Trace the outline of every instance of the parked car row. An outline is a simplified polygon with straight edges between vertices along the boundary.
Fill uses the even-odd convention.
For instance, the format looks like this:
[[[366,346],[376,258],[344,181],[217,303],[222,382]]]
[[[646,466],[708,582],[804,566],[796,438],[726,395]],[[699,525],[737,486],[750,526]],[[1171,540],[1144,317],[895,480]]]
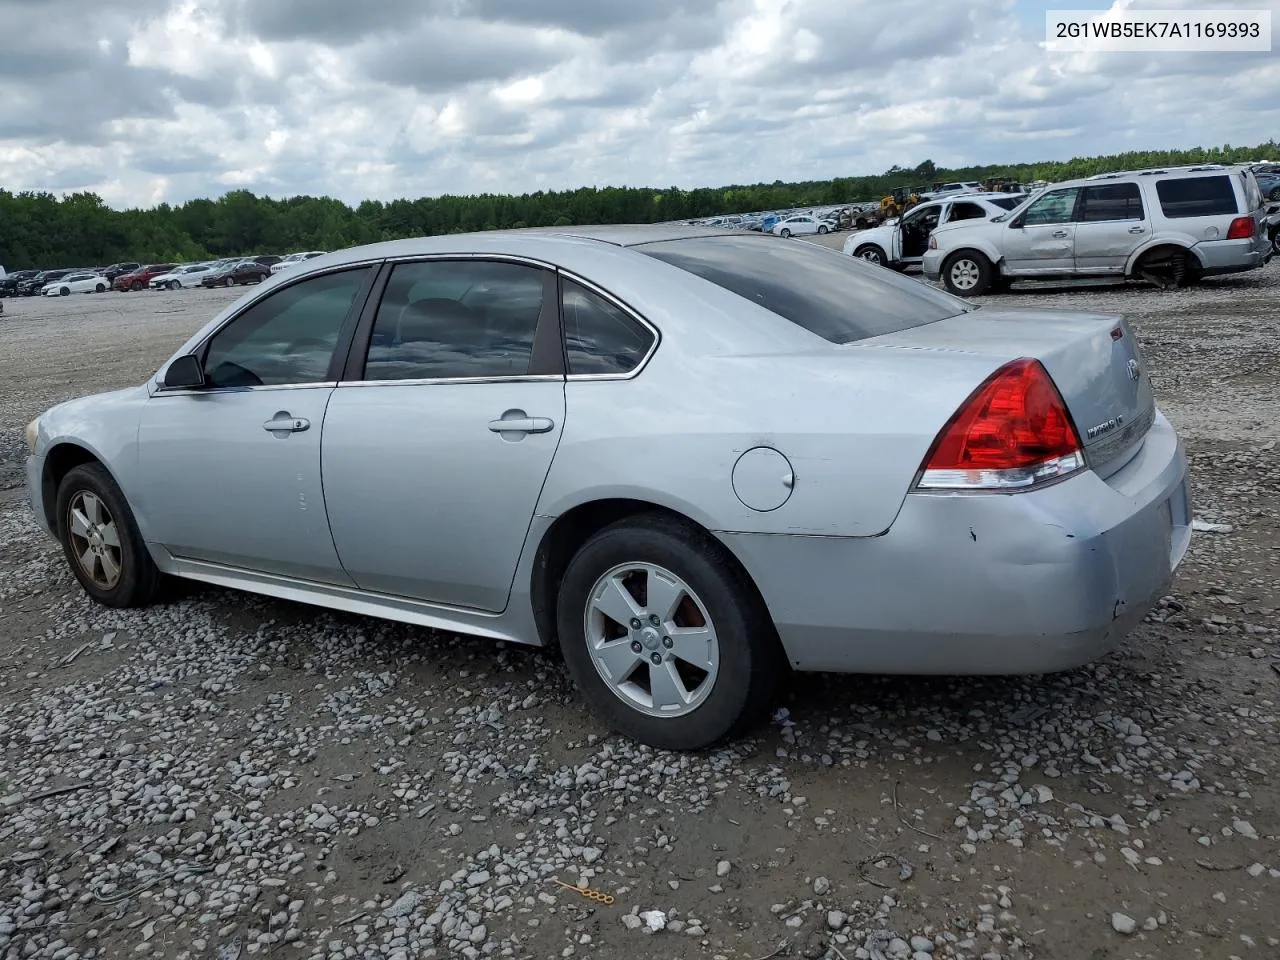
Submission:
[[[1144,279],[1166,287],[1194,283],[1203,277],[1243,272],[1263,266],[1276,252],[1274,222],[1254,164],[1203,164],[1105,173],[1054,184],[1026,195],[958,194],[943,200],[919,204],[891,224],[852,235],[844,246],[844,253],[900,270],[919,263],[927,280],[941,281],[949,292],[968,297],[1006,290],[1017,280],[1070,280],[1092,278]]]
[[[75,293],[131,292],[145,290],[174,290],[186,288],[242,285],[261,282],[276,273],[321,255],[326,251],[308,251],[286,255],[263,255],[225,258],[218,260],[184,264],[169,262],[156,263],[122,262],[103,267],[73,267],[48,270],[27,269],[0,274],[0,297],[49,296],[65,296]]]

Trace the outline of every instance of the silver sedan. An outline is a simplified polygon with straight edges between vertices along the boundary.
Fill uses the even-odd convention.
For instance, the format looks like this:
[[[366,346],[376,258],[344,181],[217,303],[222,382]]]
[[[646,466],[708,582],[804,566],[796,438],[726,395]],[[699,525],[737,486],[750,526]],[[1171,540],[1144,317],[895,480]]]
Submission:
[[[95,601],[120,607],[152,603],[172,576],[511,642],[559,646],[585,697],[612,727],[653,746],[697,749],[731,736],[765,712],[780,674],[793,670],[927,674],[1038,673],[1071,668],[1111,650],[1165,591],[1190,539],[1185,453],[1156,404],[1138,344],[1119,316],[983,309],[893,272],[808,243],[685,225],[508,231],[414,239],[333,252],[275,276],[207,323],[144,385],[56,405],[27,427],[29,497],[38,520],[60,540],[73,573]]]

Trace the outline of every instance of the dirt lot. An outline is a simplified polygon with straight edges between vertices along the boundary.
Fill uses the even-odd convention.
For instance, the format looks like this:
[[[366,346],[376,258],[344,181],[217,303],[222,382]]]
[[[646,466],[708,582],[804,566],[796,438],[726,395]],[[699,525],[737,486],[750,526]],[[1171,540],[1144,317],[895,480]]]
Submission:
[[[1114,656],[1066,676],[1018,679],[796,678],[751,737],[710,755],[664,755],[609,736],[585,711],[554,657],[541,653],[198,587],[151,611],[113,612],[89,605],[21,502],[22,424],[56,400],[139,382],[231,296],[207,291],[8,301],[0,332],[0,957],[72,957],[277,955],[320,960],[356,957],[908,958],[943,957],[1062,960],[1275,957],[1280,946],[1280,665],[1280,383],[1280,262],[1259,273],[1173,292],[1121,286],[1018,289],[999,303],[1124,311],[1139,331],[1162,405],[1188,441],[1197,515],[1231,530],[1195,534],[1174,591]],[[607,905],[554,885],[583,882],[617,899]]]

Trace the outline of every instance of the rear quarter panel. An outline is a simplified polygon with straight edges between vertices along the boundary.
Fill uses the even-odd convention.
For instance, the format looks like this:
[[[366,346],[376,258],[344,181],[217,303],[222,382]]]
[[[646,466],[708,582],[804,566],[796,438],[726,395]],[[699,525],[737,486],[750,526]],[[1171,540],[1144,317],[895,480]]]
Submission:
[[[879,349],[854,345],[798,354],[695,359],[663,346],[640,376],[630,381],[568,381],[565,428],[537,512],[554,517],[584,502],[613,497],[640,499],[676,510],[713,531],[849,537],[878,536],[889,529],[937,432],[978,383],[997,365],[989,358],[947,355],[925,350]],[[745,507],[733,490],[733,467],[744,452],[762,446],[778,450],[790,461],[795,483],[784,505],[766,513]]]

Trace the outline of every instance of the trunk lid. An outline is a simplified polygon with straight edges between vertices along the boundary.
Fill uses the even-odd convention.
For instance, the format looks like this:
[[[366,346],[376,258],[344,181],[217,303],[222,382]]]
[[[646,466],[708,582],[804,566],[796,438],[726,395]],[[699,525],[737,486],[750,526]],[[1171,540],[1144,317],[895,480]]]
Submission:
[[[995,367],[1021,357],[1034,357],[1042,363],[1058,387],[1084,443],[1088,465],[1104,477],[1121,468],[1139,448],[1155,418],[1155,403],[1148,372],[1140,347],[1122,316],[1041,310],[998,310],[982,309],[862,342],[862,347],[895,347],[963,353],[991,358]]]

